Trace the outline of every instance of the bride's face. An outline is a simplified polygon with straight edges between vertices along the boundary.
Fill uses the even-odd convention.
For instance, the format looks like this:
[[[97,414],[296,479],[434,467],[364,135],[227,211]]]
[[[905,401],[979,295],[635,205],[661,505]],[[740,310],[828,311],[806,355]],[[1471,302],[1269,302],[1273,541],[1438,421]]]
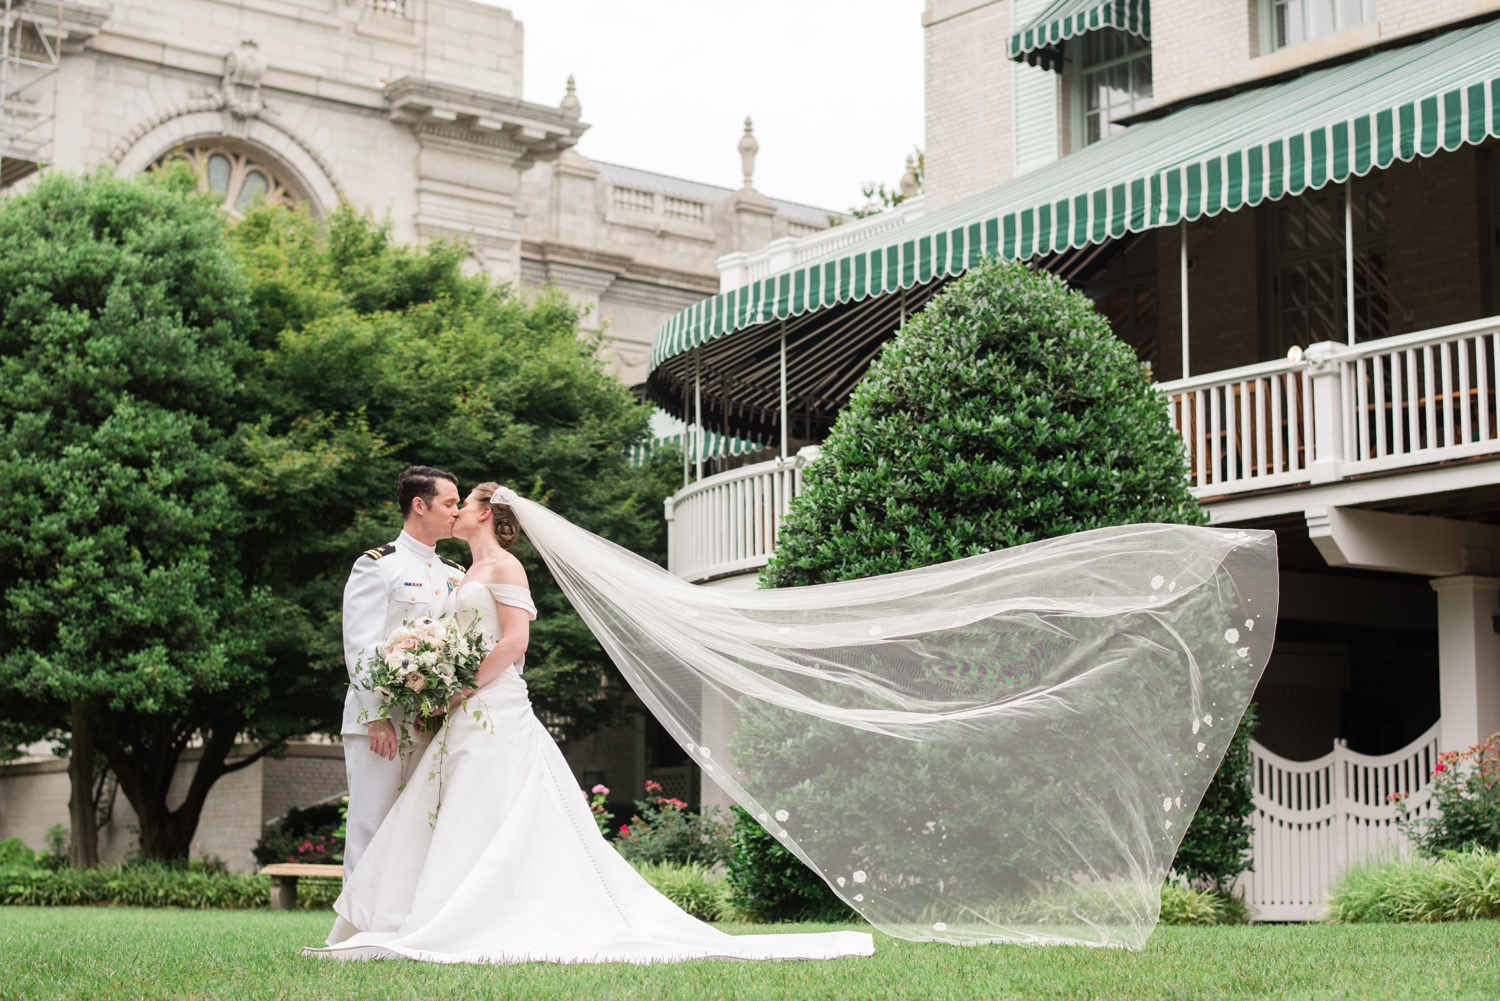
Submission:
[[[476,532],[489,529],[490,512],[488,503],[476,499],[474,493],[470,493],[459,512],[453,530],[454,536],[466,540],[471,540]]]

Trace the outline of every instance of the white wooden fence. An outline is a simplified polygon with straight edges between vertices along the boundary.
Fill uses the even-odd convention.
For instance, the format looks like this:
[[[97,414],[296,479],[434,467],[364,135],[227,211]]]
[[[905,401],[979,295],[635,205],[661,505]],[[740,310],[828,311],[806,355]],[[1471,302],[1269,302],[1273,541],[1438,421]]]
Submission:
[[[1339,743],[1329,754],[1311,761],[1296,762],[1280,757],[1252,740],[1254,799],[1252,850],[1254,871],[1243,876],[1238,886],[1260,921],[1301,921],[1321,918],[1325,893],[1345,867],[1367,859],[1394,855],[1411,847],[1396,825],[1399,812],[1386,797],[1395,792],[1410,793],[1406,807],[1417,818],[1431,814],[1430,778],[1437,759],[1440,724],[1436,724],[1413,743],[1391,754],[1373,756],[1356,753]]]
[[[801,491],[803,469],[818,456],[818,448],[810,445],[793,457],[748,465],[710,476],[686,487],[665,501],[665,515],[668,525],[668,569],[692,583],[748,572],[766,564],[774,547],[776,535],[792,499]]]
[[[1491,318],[1349,346],[1330,342],[1314,344],[1301,356],[1161,384],[1172,422],[1186,446],[1189,479],[1196,496],[1207,497],[1329,480],[1500,451],[1500,366],[1500,318]]]

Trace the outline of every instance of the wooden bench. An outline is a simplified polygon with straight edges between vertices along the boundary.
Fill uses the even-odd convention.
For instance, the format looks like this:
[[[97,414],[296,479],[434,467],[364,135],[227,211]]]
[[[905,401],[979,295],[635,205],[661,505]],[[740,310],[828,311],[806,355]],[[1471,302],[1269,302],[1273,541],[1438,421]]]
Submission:
[[[343,879],[343,866],[295,863],[279,863],[263,867],[258,873],[272,876],[272,887],[269,906],[274,910],[295,910],[297,903],[297,887],[299,879],[303,877]]]

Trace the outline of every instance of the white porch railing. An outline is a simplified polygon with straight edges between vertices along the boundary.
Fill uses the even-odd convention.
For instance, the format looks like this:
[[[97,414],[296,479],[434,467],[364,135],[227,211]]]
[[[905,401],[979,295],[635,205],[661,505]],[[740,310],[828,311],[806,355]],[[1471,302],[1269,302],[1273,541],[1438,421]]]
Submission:
[[[1397,853],[1410,847],[1395,823],[1399,813],[1386,797],[1395,792],[1409,792],[1408,808],[1414,816],[1428,816],[1432,809],[1429,781],[1437,760],[1440,723],[1405,748],[1379,757],[1356,753],[1341,745],[1314,761],[1296,762],[1280,757],[1252,740],[1254,799],[1252,853],[1255,869],[1238,883],[1258,920],[1281,921],[1315,920],[1322,916],[1325,894],[1341,871],[1354,862]]]
[[[767,564],[774,547],[776,535],[792,499],[801,491],[803,470],[818,455],[816,446],[804,448],[794,457],[752,464],[711,476],[689,485],[665,501],[665,515],[668,525],[668,569],[689,582],[701,582],[754,570]]]
[[[1500,452],[1500,366],[1500,316],[1348,346],[1326,341],[1309,347],[1305,355],[1161,384],[1172,422],[1186,445],[1188,474],[1195,495],[1205,498],[1245,491],[1269,489]]]
[[[730,253],[717,259],[716,264],[721,276],[721,291],[728,291],[765,277],[809,262],[867,238],[913,221],[925,214],[925,196],[918,196],[905,200],[897,207],[860,220],[853,220],[800,237],[785,237],[773,241],[755,251]]]

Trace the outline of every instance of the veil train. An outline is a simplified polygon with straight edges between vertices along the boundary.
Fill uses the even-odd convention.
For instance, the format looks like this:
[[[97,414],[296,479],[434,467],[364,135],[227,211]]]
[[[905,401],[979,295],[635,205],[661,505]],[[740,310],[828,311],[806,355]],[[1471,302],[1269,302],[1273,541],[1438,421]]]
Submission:
[[[896,937],[966,944],[1000,941],[1142,946],[1158,920],[1160,888],[1199,801],[1215,773],[1273,649],[1278,597],[1276,537],[1270,532],[1148,524],[1095,530],[888,576],[799,588],[745,591],[697,587],[507,490],[491,502],[508,503],[556,579],[640,698],[709,776],[876,927]]]

